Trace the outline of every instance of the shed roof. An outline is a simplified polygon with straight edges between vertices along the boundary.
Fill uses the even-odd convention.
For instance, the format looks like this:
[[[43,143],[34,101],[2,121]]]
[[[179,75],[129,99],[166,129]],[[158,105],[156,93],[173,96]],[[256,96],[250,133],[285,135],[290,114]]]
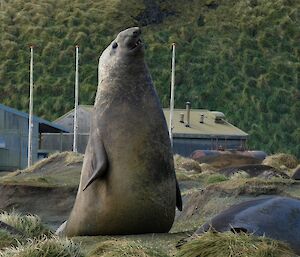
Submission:
[[[173,137],[192,137],[196,138],[203,137],[221,137],[232,138],[236,137],[240,138],[244,138],[248,137],[248,134],[233,125],[226,120],[222,113],[218,112],[211,111],[203,109],[191,109],[190,114],[190,125],[188,128],[186,125],[187,114],[185,109],[175,109],[173,116]],[[169,128],[169,121],[170,109],[163,109],[166,120]],[[184,114],[184,123],[180,122],[180,118],[181,114]],[[204,122],[200,124],[200,117],[202,114],[204,118]],[[220,122],[216,122],[216,117],[219,117]]]
[[[48,132],[52,133],[59,132],[69,132],[67,129],[61,126],[46,120],[38,117],[37,116],[33,116],[33,122],[35,122],[39,123],[40,127],[39,128],[40,131],[38,132]],[[0,104],[0,109],[5,111],[16,115],[24,118],[29,119],[29,114],[7,106],[2,104]]]
[[[222,116],[222,113],[218,112],[211,111],[203,109],[191,109],[190,116],[190,127],[185,127],[186,123],[180,123],[180,116],[182,112],[186,121],[186,109],[175,109],[174,111],[173,126],[174,124],[173,133],[174,137],[183,137],[192,138],[211,137],[242,138],[247,138],[248,134],[233,125],[227,121],[223,118],[221,123],[215,123],[216,116]],[[94,107],[91,105],[80,105],[79,108],[82,108],[90,113]],[[169,117],[170,113],[169,109],[163,109],[163,111],[169,128]],[[71,113],[75,111],[73,109],[67,113],[56,120],[55,122],[62,120]],[[204,123],[200,123],[200,114],[204,115]]]

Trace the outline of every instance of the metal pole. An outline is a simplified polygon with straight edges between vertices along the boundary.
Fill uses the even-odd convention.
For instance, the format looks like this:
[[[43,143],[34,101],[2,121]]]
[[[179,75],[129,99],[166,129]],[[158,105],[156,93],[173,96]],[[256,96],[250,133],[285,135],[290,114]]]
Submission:
[[[76,50],[76,62],[75,79],[75,101],[74,118],[74,133],[73,148],[73,152],[78,152],[77,147],[77,141],[78,123],[78,71],[79,47],[77,44],[75,48]]]
[[[30,167],[32,164],[32,141],[33,123],[33,46],[30,46],[31,57],[30,60],[30,91],[29,110],[29,122],[28,147],[28,162],[27,166]]]
[[[173,123],[174,105],[174,97],[175,79],[175,43],[173,43],[172,46],[172,66],[171,83],[171,90],[170,107],[170,114],[169,131],[169,135],[172,147],[173,147]]]

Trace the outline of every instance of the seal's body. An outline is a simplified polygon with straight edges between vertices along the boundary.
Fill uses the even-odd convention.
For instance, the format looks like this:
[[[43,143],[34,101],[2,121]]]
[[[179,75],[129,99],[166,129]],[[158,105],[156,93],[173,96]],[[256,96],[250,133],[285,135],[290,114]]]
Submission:
[[[286,197],[267,197],[267,198],[251,200],[233,206],[222,212],[216,216],[209,222],[201,226],[196,232],[197,235],[207,231],[211,228],[214,230],[221,232],[229,231],[238,232],[244,232],[252,234],[271,238],[284,241],[290,245],[296,253],[300,254],[300,200]]]
[[[130,28],[120,33],[102,54],[99,61],[99,83],[92,118],[90,136],[84,159],[79,188],[73,209],[67,222],[64,227],[64,234],[68,236],[89,235],[131,234],[169,231],[174,220],[176,202],[179,209],[181,209],[181,198],[173,166],[173,160],[166,122],[144,58],[143,46],[140,39],[140,28]]]

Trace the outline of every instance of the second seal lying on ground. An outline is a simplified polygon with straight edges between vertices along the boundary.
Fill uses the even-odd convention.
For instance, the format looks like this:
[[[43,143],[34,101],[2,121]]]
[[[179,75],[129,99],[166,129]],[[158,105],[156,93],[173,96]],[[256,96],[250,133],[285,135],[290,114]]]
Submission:
[[[175,174],[172,154],[167,127],[160,103],[144,60],[143,44],[140,38],[141,32],[139,28],[130,28],[120,33],[102,54],[99,63],[99,85],[92,117],[90,137],[86,150],[77,197],[68,222],[58,230],[67,236],[90,235],[126,234],[161,232],[168,232],[173,224],[176,204],[181,209],[181,197]]]
[[[300,254],[300,200],[286,197],[267,197],[269,198],[257,199],[244,202],[233,206],[222,212],[216,216],[209,222],[200,227],[196,232],[196,234],[200,234],[211,229],[221,232],[230,231],[237,233],[238,232],[243,232],[261,236],[264,236],[283,241],[287,243],[294,249],[297,254]]]

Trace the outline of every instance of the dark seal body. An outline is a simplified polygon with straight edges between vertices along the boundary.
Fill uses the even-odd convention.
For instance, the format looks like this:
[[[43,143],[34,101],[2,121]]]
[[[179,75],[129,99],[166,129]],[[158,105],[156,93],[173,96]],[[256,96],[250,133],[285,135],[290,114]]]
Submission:
[[[196,232],[196,234],[200,234],[212,228],[213,229],[220,232],[230,231],[235,232],[244,232],[256,235],[263,236],[283,241],[289,244],[294,251],[298,254],[300,254],[300,200],[286,197],[267,197],[269,198],[258,199],[244,202],[233,206],[222,212],[216,216],[209,222],[200,227]]]
[[[152,82],[148,69],[144,61],[144,55],[139,28],[130,28],[120,33],[107,49],[102,54],[99,61],[99,83],[92,118],[90,136],[85,155],[77,197],[71,214],[64,228],[64,232],[67,236],[90,235],[129,234],[161,232],[168,232],[174,220],[176,201],[179,206],[181,200],[173,166],[173,157],[169,140],[167,127],[160,103]]]

